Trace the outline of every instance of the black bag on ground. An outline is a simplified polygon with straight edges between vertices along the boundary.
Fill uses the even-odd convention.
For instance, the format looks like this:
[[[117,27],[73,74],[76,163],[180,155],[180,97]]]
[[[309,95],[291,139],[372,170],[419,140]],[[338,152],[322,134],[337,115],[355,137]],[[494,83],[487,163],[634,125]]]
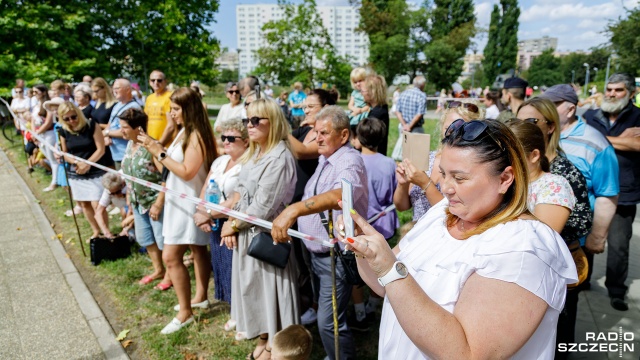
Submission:
[[[112,261],[129,257],[131,254],[131,243],[128,236],[119,236],[112,239],[104,238],[92,238],[90,241],[90,256],[92,265],[97,266],[101,261],[106,260]]]
[[[260,232],[253,237],[247,250],[247,254],[257,259],[278,267],[282,269],[286,268],[291,251],[291,244],[287,243],[278,243],[274,245],[272,237],[270,233]]]

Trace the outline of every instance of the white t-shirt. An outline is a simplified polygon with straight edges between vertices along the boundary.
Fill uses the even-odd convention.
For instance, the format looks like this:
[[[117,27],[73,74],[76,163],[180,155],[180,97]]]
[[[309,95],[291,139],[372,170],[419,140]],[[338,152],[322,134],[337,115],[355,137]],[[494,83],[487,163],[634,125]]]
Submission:
[[[565,207],[572,211],[575,206],[576,199],[572,189],[569,183],[564,177],[545,172],[541,177],[529,184],[527,205],[530,211],[533,212],[537,204],[551,204]]]
[[[561,237],[548,226],[537,220],[518,220],[498,225],[479,235],[472,236],[466,240],[457,240],[450,235],[445,223],[448,201],[443,199],[425,214],[399,244],[401,250],[396,257],[404,262],[412,276],[430,298],[452,314],[467,279],[474,273],[484,277],[514,283],[544,300],[549,306],[540,324],[531,337],[511,359],[554,359],[557,319],[564,305],[567,285],[577,281],[577,273],[571,254]],[[389,302],[385,296],[380,328],[379,349],[379,359],[429,359],[410,340],[400,324]]]
[[[124,209],[126,205],[126,196],[114,196],[106,189],[104,189],[101,197],[98,204],[106,208],[112,203],[115,206],[121,209]],[[121,192],[123,195],[126,194],[126,185],[122,188]]]
[[[222,155],[213,162],[210,169],[210,174],[213,178],[223,193],[222,201],[226,200],[229,195],[234,192],[239,179],[238,177],[242,166],[239,162],[226,172],[224,172],[231,159],[230,155]]]
[[[230,103],[224,104],[221,108],[214,124],[214,130],[224,122],[234,118],[242,118],[242,111],[244,110],[244,106],[243,102],[241,102],[233,108]]]
[[[492,105],[486,109],[485,117],[488,119],[496,119],[499,115],[500,112],[499,111],[498,107],[494,104]]]

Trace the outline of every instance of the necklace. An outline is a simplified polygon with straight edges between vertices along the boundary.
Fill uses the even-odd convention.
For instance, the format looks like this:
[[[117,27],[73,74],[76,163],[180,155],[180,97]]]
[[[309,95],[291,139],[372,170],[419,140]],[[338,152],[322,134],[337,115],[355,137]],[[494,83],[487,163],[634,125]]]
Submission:
[[[464,220],[460,219],[461,224],[461,228],[462,232],[463,232],[467,231],[465,229],[464,223]]]

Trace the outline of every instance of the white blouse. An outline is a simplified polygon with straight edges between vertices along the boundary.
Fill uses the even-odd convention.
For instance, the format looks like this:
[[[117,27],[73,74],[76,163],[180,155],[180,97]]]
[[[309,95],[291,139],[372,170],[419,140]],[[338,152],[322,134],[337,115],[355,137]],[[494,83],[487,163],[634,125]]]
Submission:
[[[532,336],[512,359],[553,359],[558,317],[564,305],[567,285],[577,281],[577,273],[573,259],[562,238],[546,225],[536,220],[518,220],[496,226],[479,235],[472,236],[466,240],[457,240],[450,235],[445,223],[448,201],[444,199],[426,213],[402,240],[397,258],[404,262],[411,274],[428,296],[452,314],[467,279],[474,273],[484,277],[514,283],[526,289],[547,302],[549,306],[539,326]],[[380,328],[379,349],[379,359],[429,359],[411,341],[399,323],[389,302],[385,296]]]
[[[235,191],[235,188],[238,182],[238,177],[243,164],[239,163],[239,162],[226,172],[224,172],[231,158],[229,155],[222,155],[213,162],[210,169],[210,175],[216,182],[223,193],[223,202],[230,194]]]

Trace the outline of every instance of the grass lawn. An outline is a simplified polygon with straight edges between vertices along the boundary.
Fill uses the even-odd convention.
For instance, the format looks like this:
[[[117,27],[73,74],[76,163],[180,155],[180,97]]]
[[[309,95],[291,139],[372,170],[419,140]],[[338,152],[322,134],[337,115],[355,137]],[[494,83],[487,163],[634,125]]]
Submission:
[[[111,262],[104,262],[97,266],[92,266],[88,257],[83,257],[73,219],[63,214],[70,208],[67,192],[60,188],[47,194],[41,190],[50,183],[50,177],[39,169],[28,175],[25,155],[20,142],[12,144],[0,136],[0,146],[7,154],[40,203],[65,248],[108,319],[116,334],[125,329],[130,329],[127,339],[134,341],[126,349],[131,359],[242,359],[254,348],[254,341],[236,341],[231,333],[224,332],[222,327],[229,317],[229,306],[225,303],[215,303],[207,310],[195,310],[196,323],[182,331],[166,336],[160,334],[160,330],[176,315],[172,308],[177,302],[174,291],[161,292],[153,290],[151,286],[141,287],[136,282],[152,270],[148,256],[139,254],[136,247],[132,256],[127,259]],[[354,333],[359,359],[377,359],[378,329],[375,325],[369,333]],[[310,328],[314,336],[313,359],[324,359],[324,353],[316,326]],[[392,151],[398,136],[397,119],[391,119],[388,155]],[[82,239],[87,239],[91,233],[90,227],[81,214],[78,218]],[[436,120],[426,120],[424,129],[431,134],[436,125]],[[399,213],[402,222],[411,221],[411,210]],[[116,232],[120,219],[119,215],[111,218],[111,229]],[[432,148],[438,143],[432,138]],[[85,249],[89,254],[89,246],[85,243]]]

